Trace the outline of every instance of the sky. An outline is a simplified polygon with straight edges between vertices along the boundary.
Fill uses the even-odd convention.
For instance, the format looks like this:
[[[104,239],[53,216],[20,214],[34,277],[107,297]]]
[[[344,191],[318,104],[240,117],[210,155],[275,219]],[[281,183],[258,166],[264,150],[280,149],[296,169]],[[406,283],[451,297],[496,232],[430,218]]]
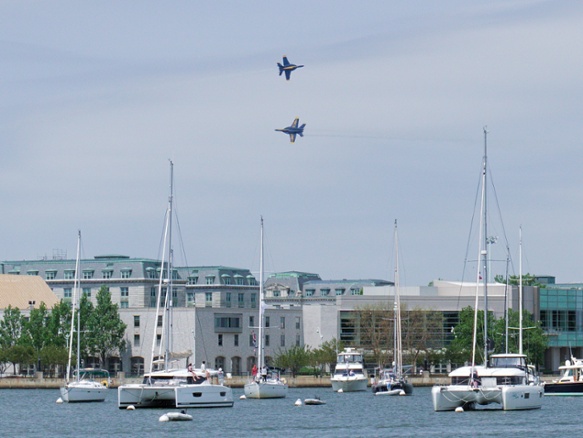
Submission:
[[[8,0],[0,2],[0,203],[0,260],[31,260],[63,253],[74,259],[77,229],[83,233],[83,257],[111,254],[158,259],[169,190],[169,161],[174,163],[174,203],[179,233],[175,231],[183,265],[220,265],[259,270],[259,217],[265,218],[266,272],[297,270],[319,274],[323,279],[394,279],[394,220],[398,220],[400,282],[408,286],[425,285],[436,279],[458,280],[471,278],[464,261],[475,259],[469,247],[487,125],[488,160],[495,197],[489,196],[490,216],[499,211],[503,221],[489,220],[489,233],[499,240],[491,246],[493,275],[505,273],[506,246],[514,260],[509,272],[518,274],[518,228],[522,227],[523,272],[556,276],[561,283],[582,281],[583,129],[583,3],[574,0],[396,1],[299,0],[294,2],[249,1],[211,2]],[[273,129],[289,126],[296,116],[306,125],[304,136],[291,145],[287,136]],[[290,81],[278,75],[277,65],[283,55],[305,67],[294,72]]]

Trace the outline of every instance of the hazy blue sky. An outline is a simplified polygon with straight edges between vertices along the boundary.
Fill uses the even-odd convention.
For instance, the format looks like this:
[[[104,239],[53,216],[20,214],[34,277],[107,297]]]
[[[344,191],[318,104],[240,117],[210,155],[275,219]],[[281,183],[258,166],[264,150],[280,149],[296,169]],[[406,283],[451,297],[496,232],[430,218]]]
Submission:
[[[83,230],[85,258],[110,253],[157,259],[169,184],[168,159],[174,160],[176,205],[187,261],[190,265],[225,265],[258,270],[259,215],[265,216],[267,271],[301,270],[318,273],[324,278],[392,278],[393,219],[398,218],[403,284],[423,285],[436,278],[461,280],[483,149],[483,126],[487,125],[490,166],[517,270],[518,228],[522,223],[526,272],[557,276],[559,282],[583,281],[582,233],[583,177],[583,4],[579,1],[300,1],[289,2],[255,1],[208,2],[198,1],[19,1],[0,1],[0,187],[1,213],[0,260],[34,259],[60,249],[74,257],[77,229]],[[288,126],[296,115],[307,125],[304,137],[290,145],[287,136],[273,129]],[[291,82],[279,77],[276,64],[284,54],[304,68],[293,73]],[[491,235],[503,237],[502,226],[491,225]],[[494,262],[493,273],[504,273],[505,265]]]

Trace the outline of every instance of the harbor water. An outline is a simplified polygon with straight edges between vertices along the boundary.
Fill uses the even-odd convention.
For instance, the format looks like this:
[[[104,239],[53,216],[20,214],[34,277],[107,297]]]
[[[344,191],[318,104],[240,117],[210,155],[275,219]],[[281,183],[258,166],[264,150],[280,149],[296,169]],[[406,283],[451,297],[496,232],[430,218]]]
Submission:
[[[121,410],[117,408],[117,391],[111,388],[105,402],[81,404],[58,404],[59,391],[46,389],[0,389],[0,435],[7,437],[54,437],[95,436],[156,437],[173,436],[220,437],[369,437],[411,436],[460,437],[486,436],[515,437],[583,436],[583,423],[579,415],[583,407],[583,397],[544,397],[542,410],[507,412],[491,409],[462,413],[433,411],[430,388],[415,388],[413,396],[374,396],[371,391],[355,393],[335,393],[329,388],[290,388],[287,398],[268,400],[240,400],[243,389],[234,389],[235,404],[233,408],[191,409],[187,412],[195,418],[189,422],[159,422],[159,417],[170,409]],[[320,397],[327,404],[312,406],[294,406],[297,399],[315,398]]]

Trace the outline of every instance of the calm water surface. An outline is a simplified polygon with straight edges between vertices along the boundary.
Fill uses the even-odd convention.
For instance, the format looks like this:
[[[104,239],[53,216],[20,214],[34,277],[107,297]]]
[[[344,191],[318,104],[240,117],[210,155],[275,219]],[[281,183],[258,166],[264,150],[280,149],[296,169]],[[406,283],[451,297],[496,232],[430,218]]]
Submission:
[[[433,413],[429,388],[416,388],[412,397],[374,397],[371,392],[337,394],[330,389],[295,389],[291,388],[286,399],[266,400],[239,400],[242,389],[233,390],[236,400],[234,408],[206,409],[189,409],[195,421],[161,423],[157,419],[169,409],[155,409],[128,411],[117,409],[117,390],[111,389],[105,402],[85,404],[55,404],[59,394],[58,390],[26,390],[6,389],[0,390],[0,436],[9,437],[127,436],[132,437],[196,436],[203,437],[221,436],[226,437],[368,437],[413,436],[465,437],[480,436],[583,436],[583,398],[557,397],[545,397],[542,410],[511,412],[492,410],[460,413],[448,412]],[[317,396],[326,401],[327,405],[295,407],[294,401]]]

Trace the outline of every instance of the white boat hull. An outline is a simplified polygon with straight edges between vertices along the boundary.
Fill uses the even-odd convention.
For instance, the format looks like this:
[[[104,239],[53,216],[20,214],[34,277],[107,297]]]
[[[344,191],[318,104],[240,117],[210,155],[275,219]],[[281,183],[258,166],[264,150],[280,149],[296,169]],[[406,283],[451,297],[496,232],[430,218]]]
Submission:
[[[366,391],[368,383],[366,376],[358,376],[352,377],[348,377],[333,377],[331,380],[332,385],[332,389],[336,392],[342,390],[342,392],[351,392]]]
[[[105,400],[108,389],[107,387],[97,382],[87,381],[81,381],[79,382],[72,382],[60,388],[61,397],[64,402],[74,403],[75,402],[101,402]]]
[[[118,407],[122,409],[132,405],[136,408],[156,408],[163,407],[186,408],[233,407],[234,402],[231,388],[221,385],[202,384],[190,385],[180,385],[176,386],[164,385],[132,384],[134,385],[123,385],[118,388]]]
[[[503,410],[529,410],[541,408],[544,391],[540,385],[515,385],[472,388],[465,385],[451,385],[447,386],[434,386],[432,389],[432,398],[435,411],[452,411],[459,407],[475,407],[475,405],[486,405],[494,403],[500,405]]]
[[[258,399],[279,398],[285,398],[288,390],[288,386],[281,381],[277,382],[271,382],[250,382],[245,385],[244,389],[246,398]]]

